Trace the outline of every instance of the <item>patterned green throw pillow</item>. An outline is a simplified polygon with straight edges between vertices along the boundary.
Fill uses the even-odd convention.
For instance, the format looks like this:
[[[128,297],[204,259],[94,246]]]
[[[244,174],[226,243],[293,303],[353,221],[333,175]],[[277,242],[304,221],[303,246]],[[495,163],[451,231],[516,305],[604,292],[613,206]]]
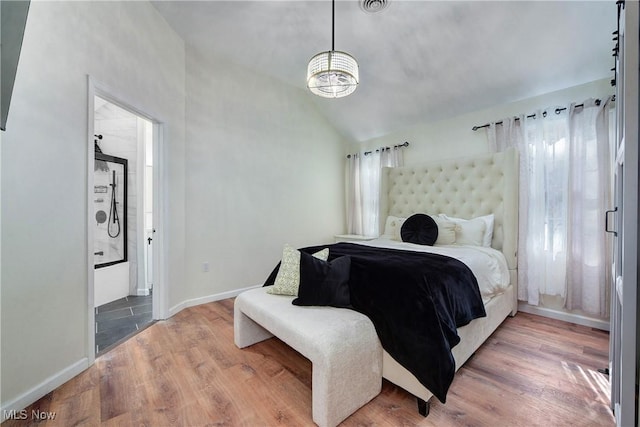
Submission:
[[[282,295],[298,296],[298,290],[300,282],[300,252],[288,245],[284,245],[282,259],[280,267],[273,286],[269,287],[266,293]],[[313,254],[313,256],[324,261],[328,260],[329,250],[330,249],[326,248]]]

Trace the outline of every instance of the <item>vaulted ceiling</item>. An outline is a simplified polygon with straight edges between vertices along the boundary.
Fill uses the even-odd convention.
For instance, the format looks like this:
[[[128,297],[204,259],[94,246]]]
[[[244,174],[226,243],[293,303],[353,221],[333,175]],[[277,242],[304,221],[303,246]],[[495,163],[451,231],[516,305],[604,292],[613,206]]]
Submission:
[[[339,99],[323,99],[307,93],[320,110],[344,136],[356,141],[362,141],[400,129],[534,96],[612,76],[614,43],[611,34],[616,28],[616,7],[614,1],[411,1],[391,0],[386,10],[373,14],[364,12],[356,0],[336,1],[335,48],[350,53],[359,61],[361,81],[355,94]],[[187,44],[306,90],[306,67],[311,56],[331,48],[331,1],[237,1],[154,1],[154,5]]]

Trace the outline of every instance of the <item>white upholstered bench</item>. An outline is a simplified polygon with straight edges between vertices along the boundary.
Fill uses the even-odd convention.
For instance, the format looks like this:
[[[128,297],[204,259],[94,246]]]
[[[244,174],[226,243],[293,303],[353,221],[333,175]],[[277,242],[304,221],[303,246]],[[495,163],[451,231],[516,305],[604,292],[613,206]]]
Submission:
[[[257,288],[242,293],[236,298],[234,308],[234,337],[236,345],[242,348],[275,336],[312,361],[312,420],[321,427],[334,427],[381,392],[382,380],[382,348],[372,323],[366,316],[353,310],[328,307],[303,307],[291,305],[294,297],[267,294],[265,288]]]

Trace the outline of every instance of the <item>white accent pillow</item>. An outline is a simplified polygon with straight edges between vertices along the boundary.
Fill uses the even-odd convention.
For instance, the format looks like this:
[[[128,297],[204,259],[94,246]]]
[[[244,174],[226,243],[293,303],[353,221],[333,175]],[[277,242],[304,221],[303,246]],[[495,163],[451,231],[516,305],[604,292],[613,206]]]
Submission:
[[[391,240],[402,241],[401,236],[401,228],[404,222],[408,218],[404,218],[393,216],[388,216],[385,223],[384,237],[391,239]]]
[[[456,240],[456,230],[459,228],[455,222],[436,216],[432,216],[437,225],[438,229],[438,236],[434,244],[437,245],[448,245],[455,244]]]
[[[456,244],[490,247],[493,233],[493,229],[494,215],[492,214],[467,220],[459,218],[448,217],[446,214],[441,214],[437,217],[447,220],[455,222],[459,228],[456,231]]]
[[[494,214],[491,214],[480,217],[477,217],[484,220],[486,224],[486,228],[484,237],[483,242],[483,247],[491,247],[492,243],[494,224],[494,218],[495,218]]]
[[[300,282],[300,252],[289,245],[285,245],[279,270],[274,282],[273,286],[269,287],[267,293],[272,294],[298,296],[298,290]],[[314,257],[324,261],[328,260],[329,250],[330,249],[326,248],[313,254]]]

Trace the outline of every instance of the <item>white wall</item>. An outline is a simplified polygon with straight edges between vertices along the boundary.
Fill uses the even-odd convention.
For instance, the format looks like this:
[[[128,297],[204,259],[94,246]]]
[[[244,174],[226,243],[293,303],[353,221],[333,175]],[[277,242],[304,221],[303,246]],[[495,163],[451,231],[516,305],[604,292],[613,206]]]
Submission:
[[[1,400],[3,409],[32,400],[86,366],[88,343],[87,178],[88,149],[93,150],[93,140],[88,141],[87,74],[112,89],[115,95],[166,123],[165,156],[168,160],[167,214],[169,249],[167,262],[170,285],[169,305],[181,300],[184,280],[184,167],[185,61],[184,44],[152,6],[145,2],[32,2],[30,9],[6,132],[2,142],[2,249],[3,259],[1,297]]]
[[[280,258],[284,243],[301,246],[332,242],[334,234],[343,232],[345,222],[343,189],[344,165],[344,145],[336,131],[318,112],[310,100],[310,93],[228,63],[223,59],[200,54],[187,48],[187,153],[186,157],[187,255],[186,259],[187,281],[192,298],[215,294],[263,283]],[[209,263],[210,272],[203,272],[204,262]]]
[[[434,160],[464,156],[471,156],[488,152],[489,148],[485,130],[472,131],[472,127],[515,115],[532,113],[539,109],[552,106],[567,104],[571,102],[581,102],[589,97],[602,98],[613,95],[614,91],[608,79],[597,81],[526,99],[477,111],[435,122],[428,122],[392,133],[384,136],[359,143],[354,143],[349,146],[347,152],[395,145],[407,141],[411,143],[410,147],[404,151],[405,164],[409,165]]]

